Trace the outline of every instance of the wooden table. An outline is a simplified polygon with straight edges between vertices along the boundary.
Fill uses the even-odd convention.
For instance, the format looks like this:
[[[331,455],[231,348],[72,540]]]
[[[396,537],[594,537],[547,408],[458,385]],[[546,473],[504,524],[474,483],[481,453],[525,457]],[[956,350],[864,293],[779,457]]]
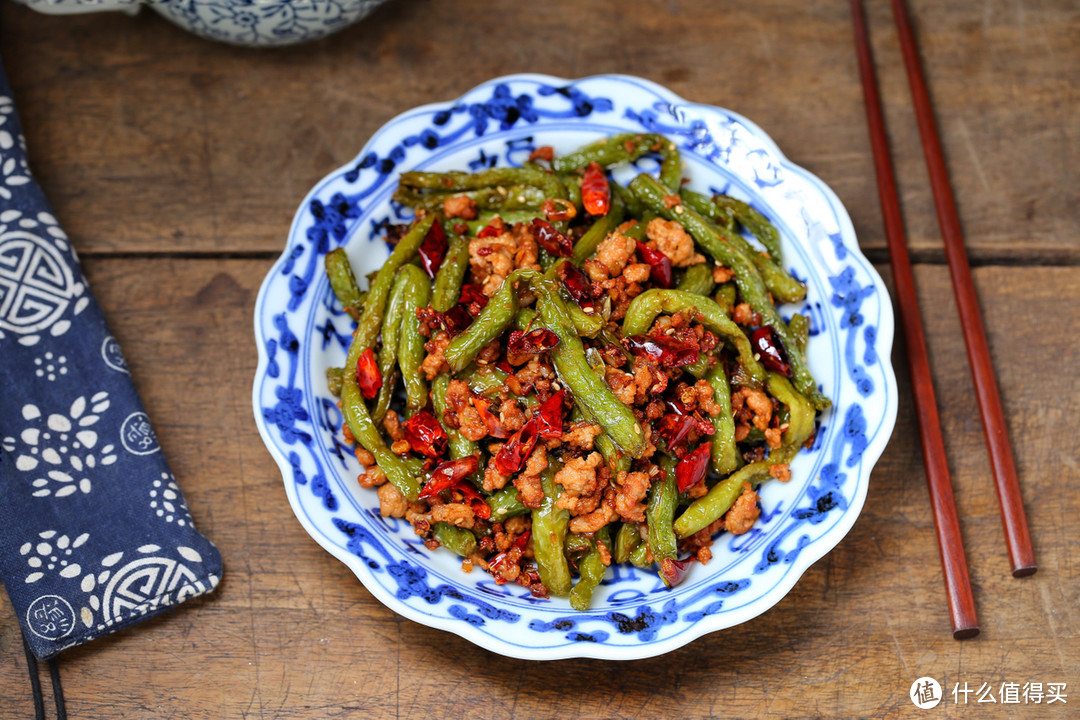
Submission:
[[[251,316],[257,287],[279,251],[297,203],[316,180],[354,155],[371,133],[393,115],[420,103],[451,98],[495,74],[533,70],[569,77],[614,71],[652,78],[690,99],[729,107],[757,121],[794,161],[825,179],[848,207],[865,252],[878,264],[886,257],[847,4],[777,0],[755,3],[557,2],[541,13],[509,0],[396,0],[353,29],[308,46],[272,51],[235,48],[199,40],[152,14],[47,17],[5,2],[0,40],[38,178],[78,249],[200,526],[222,549],[227,573],[216,595],[63,655],[62,670],[71,718],[583,717],[895,717],[918,713],[908,698],[909,685],[921,675],[952,685],[1068,682],[1069,706],[980,705],[979,716],[1075,717],[1080,700],[1080,568],[1077,561],[1080,465],[1080,231],[1076,167],[1080,166],[1078,14],[1074,3],[912,3],[1012,434],[1041,570],[1024,581],[1010,577],[980,426],[891,15],[886,0],[869,1],[870,19],[982,631],[977,640],[951,640],[902,347],[893,350],[903,399],[894,438],[875,470],[864,512],[846,539],[805,574],[785,600],[749,624],[703,638],[662,658],[632,662],[571,661],[539,664],[500,658],[451,635],[402,619],[381,605],[337,562],[311,541],[291,515],[277,469],[256,434],[249,400],[255,357]],[[32,708],[17,624],[4,597],[0,602],[0,717],[30,717]],[[960,716],[950,691],[936,716]]]

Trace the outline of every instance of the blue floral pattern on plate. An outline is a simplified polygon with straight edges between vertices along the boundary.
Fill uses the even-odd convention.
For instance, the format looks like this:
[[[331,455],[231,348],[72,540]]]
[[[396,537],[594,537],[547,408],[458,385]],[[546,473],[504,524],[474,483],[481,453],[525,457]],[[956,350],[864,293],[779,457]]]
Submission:
[[[890,301],[879,276],[860,253],[851,223],[839,200],[821,181],[789,162],[758,126],[727,110],[688,103],[664,88],[636,77],[609,75],[570,81],[546,76],[516,75],[487,82],[453,102],[424,106],[397,117],[380,129],[354,161],[330,174],[311,191],[296,213],[285,252],[266,277],[255,307],[256,336],[260,355],[253,391],[254,412],[263,438],[282,470],[289,500],[301,524],[323,547],[347,564],[376,598],[406,617],[455,633],[492,651],[533,660],[579,657],[626,659],[652,656],[675,649],[701,635],[747,621],[778,602],[806,569],[842,540],[863,507],[871,468],[890,438],[897,410],[897,390],[889,360],[894,327]],[[573,612],[564,599],[536,599],[516,585],[497,586],[486,573],[462,573],[457,558],[445,550],[428,551],[403,521],[380,517],[374,492],[361,490],[355,480],[362,468],[338,438],[343,417],[325,386],[325,369],[342,365],[351,329],[322,272],[322,255],[344,244],[360,276],[380,266],[389,253],[379,229],[408,215],[390,202],[396,175],[405,168],[440,170],[522,163],[536,146],[553,145],[560,153],[612,132],[660,131],[679,144],[692,188],[724,191],[751,202],[780,228],[790,270],[808,283],[807,301],[781,311],[806,313],[813,319],[808,362],[834,407],[821,416],[815,444],[792,464],[792,481],[762,486],[762,518],[747,535],[720,535],[709,565],[695,565],[683,584],[668,591],[655,574],[628,567],[611,567],[588,612]],[[620,180],[657,167],[653,160],[615,171]]]

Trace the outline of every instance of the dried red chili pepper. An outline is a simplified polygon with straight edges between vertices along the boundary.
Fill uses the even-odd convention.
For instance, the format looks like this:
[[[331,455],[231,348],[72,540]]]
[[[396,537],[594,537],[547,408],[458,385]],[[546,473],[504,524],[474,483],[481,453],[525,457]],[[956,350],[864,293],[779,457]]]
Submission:
[[[705,477],[708,466],[710,451],[710,443],[704,443],[686,456],[678,463],[675,470],[677,484],[680,494],[699,482]]]
[[[488,429],[488,434],[495,438],[504,439],[510,437],[512,433],[506,430],[502,425],[499,417],[490,411],[490,401],[485,398],[474,394],[473,397],[473,405]]]
[[[483,292],[480,284],[467,284],[462,287],[459,304],[464,306],[469,313],[474,317],[478,316],[488,302],[488,298]]]
[[[562,263],[558,269],[560,279],[574,300],[579,304],[585,301],[592,299],[592,287],[588,278],[582,270],[572,263]]]
[[[665,558],[661,560],[660,573],[661,577],[668,587],[674,587],[683,581],[688,573],[689,569],[695,558],[691,556],[682,561]]]
[[[496,367],[504,372],[508,374],[513,374],[515,371],[513,367],[505,360],[501,360],[496,363]]]
[[[357,380],[359,388],[364,398],[369,400],[375,398],[383,383],[374,353],[373,348],[367,348],[360,356],[357,362]]]
[[[531,530],[526,530],[517,538],[516,538],[513,544],[516,547],[523,550],[525,549],[531,536]]]
[[[541,146],[532,151],[529,156],[530,161],[541,159],[550,162],[554,160],[554,150],[552,146]]]
[[[609,183],[603,168],[598,163],[594,162],[587,165],[581,184],[581,194],[584,208],[590,215],[599,216],[606,215],[611,208],[611,193]]]
[[[534,448],[539,438],[539,423],[535,415],[523,425],[521,429],[508,440],[494,459],[494,463],[499,473],[505,476],[518,472]]]
[[[698,348],[687,343],[664,336],[642,335],[634,335],[623,338],[623,345],[632,354],[651,358],[663,367],[679,367],[691,364],[697,360],[700,354]]]
[[[541,210],[547,219],[552,222],[567,221],[573,219],[577,213],[576,207],[566,199],[556,199],[548,198],[542,203]]]
[[[752,345],[765,368],[788,377],[792,376],[791,368],[773,327],[767,325],[761,327],[752,334],[751,339]]]
[[[687,414],[685,407],[682,403],[676,400],[668,400],[667,405],[667,413],[661,417],[657,426],[660,433],[667,441],[668,452],[672,452],[685,438],[695,424],[693,418]]]
[[[505,232],[505,225],[500,217],[495,217],[488,225],[481,229],[477,235],[478,238],[483,238],[496,237]]]
[[[555,333],[545,328],[540,328],[527,332],[516,330],[511,332],[507,342],[507,351],[517,354],[535,354],[552,349],[558,345],[560,341]]]
[[[539,437],[548,438],[559,438],[563,435],[562,430],[565,413],[564,401],[567,393],[565,389],[561,389],[539,405],[534,418],[537,422],[537,430]]]
[[[670,259],[660,251],[650,248],[641,241],[637,241],[637,251],[641,258],[651,267],[650,279],[654,285],[664,288],[670,288],[673,281],[673,273]]]
[[[568,257],[572,255],[573,245],[569,238],[557,230],[546,220],[539,218],[534,218],[530,223],[529,228],[540,247],[552,255],[559,257]]]
[[[479,462],[475,454],[460,459],[444,461],[437,466],[431,471],[429,480],[421,490],[418,496],[419,499],[428,499],[437,495],[441,492],[454,487],[470,475],[476,472],[479,466]]]
[[[447,331],[451,338],[468,328],[472,321],[472,317],[463,305],[455,305],[445,313],[441,313],[428,306],[417,308],[417,317],[429,330],[442,329]],[[430,334],[421,328],[421,332],[426,335]]]
[[[471,484],[467,480],[462,480],[451,489],[451,494],[461,493],[461,501],[469,506],[475,516],[484,519],[490,518],[491,512],[490,507],[487,503]]]
[[[447,434],[435,417],[429,412],[421,411],[409,418],[402,426],[405,438],[414,451],[432,458],[441,456],[446,450],[448,442]]]
[[[444,259],[448,246],[445,231],[441,222],[436,221],[431,227],[427,234],[418,251],[422,266],[429,277],[434,278]]]

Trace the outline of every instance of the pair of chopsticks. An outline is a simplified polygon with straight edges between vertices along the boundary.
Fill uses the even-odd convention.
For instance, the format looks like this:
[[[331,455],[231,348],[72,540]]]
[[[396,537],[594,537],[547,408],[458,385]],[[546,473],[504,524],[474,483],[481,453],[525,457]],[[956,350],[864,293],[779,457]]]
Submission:
[[[957,640],[976,636],[979,629],[947,463],[941,427],[895,181],[862,0],[851,0],[855,40],[890,260],[907,349],[926,471],[954,636]],[[947,170],[905,0],[891,1],[927,165],[994,477],[1012,572],[1016,578],[1033,574],[1037,568],[999,394]]]

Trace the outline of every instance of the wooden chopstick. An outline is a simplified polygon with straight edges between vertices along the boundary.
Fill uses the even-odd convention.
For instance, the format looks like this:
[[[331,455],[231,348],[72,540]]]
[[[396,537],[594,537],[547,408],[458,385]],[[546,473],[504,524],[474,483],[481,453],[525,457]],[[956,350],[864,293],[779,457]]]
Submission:
[[[956,639],[974,637],[979,631],[975,607],[955,504],[922,324],[905,234],[866,23],[861,0],[851,0],[852,17],[866,111],[898,307],[905,338],[930,499],[940,553],[953,634]]]
[[[1013,455],[981,314],[938,132],[905,0],[892,0],[892,7],[912,96],[958,310],[994,478],[1012,574],[1021,577],[1036,573],[1037,567]]]

